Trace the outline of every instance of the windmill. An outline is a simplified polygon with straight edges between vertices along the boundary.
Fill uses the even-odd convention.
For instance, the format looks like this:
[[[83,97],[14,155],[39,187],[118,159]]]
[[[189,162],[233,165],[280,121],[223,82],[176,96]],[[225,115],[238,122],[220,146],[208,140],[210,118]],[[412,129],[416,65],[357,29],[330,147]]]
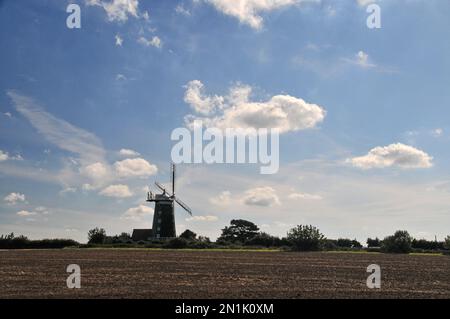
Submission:
[[[147,195],[147,202],[155,202],[155,205],[153,221],[153,238],[171,238],[176,237],[175,219],[174,210],[175,202],[183,208],[188,214],[192,216],[192,212],[190,208],[178,198],[175,196],[175,177],[176,171],[175,164],[171,163],[171,180],[172,186],[171,195],[164,186],[157,182],[154,184],[164,193],[160,194],[154,194],[150,191]]]

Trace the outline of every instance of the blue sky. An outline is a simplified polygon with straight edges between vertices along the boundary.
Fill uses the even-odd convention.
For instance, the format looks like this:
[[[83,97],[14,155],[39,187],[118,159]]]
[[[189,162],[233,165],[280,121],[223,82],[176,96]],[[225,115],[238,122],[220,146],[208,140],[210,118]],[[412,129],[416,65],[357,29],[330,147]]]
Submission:
[[[266,232],[282,236],[295,224],[316,224],[329,237],[345,236],[364,240],[369,236],[385,236],[398,229],[407,229],[417,237],[431,238],[448,236],[450,223],[450,126],[450,35],[450,3],[446,1],[380,0],[382,29],[367,29],[366,1],[312,1],[278,0],[273,7],[263,0],[243,0],[234,2],[218,0],[176,1],[111,0],[65,1],[2,1],[0,7],[0,233],[16,232],[35,238],[50,237],[69,237],[85,242],[87,230],[102,225],[110,234],[151,226],[152,208],[144,203],[146,188],[156,180],[167,182],[173,129],[184,126],[186,115],[195,114],[199,104],[185,97],[193,82],[202,84],[201,90],[191,91],[204,105],[216,97],[227,99],[235,89],[252,89],[248,100],[231,106],[244,112],[255,101],[265,110],[274,96],[293,97],[298,109],[314,103],[327,113],[311,127],[294,126],[303,118],[293,118],[280,138],[280,169],[278,174],[265,176],[253,165],[179,165],[179,196],[193,209],[195,217],[191,219],[180,209],[176,210],[178,231],[188,228],[214,239],[232,217],[253,220]],[[66,7],[71,2],[81,6],[82,29],[68,29]],[[262,124],[268,127],[276,121],[267,115]],[[209,113],[206,118],[218,120]]]

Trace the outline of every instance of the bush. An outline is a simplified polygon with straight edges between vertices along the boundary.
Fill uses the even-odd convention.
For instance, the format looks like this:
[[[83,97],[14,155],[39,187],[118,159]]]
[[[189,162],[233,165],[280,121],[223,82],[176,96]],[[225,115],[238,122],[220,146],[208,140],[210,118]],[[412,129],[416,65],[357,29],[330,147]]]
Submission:
[[[88,243],[91,244],[103,244],[105,241],[107,237],[106,235],[106,231],[102,228],[94,228],[88,232]]]
[[[393,236],[389,236],[385,238],[382,242],[382,246],[381,247],[383,252],[392,253],[410,253],[412,249],[412,239],[407,231],[397,231]]]
[[[280,239],[278,237],[272,236],[264,232],[261,232],[252,238],[246,241],[245,244],[247,246],[255,246],[270,247],[279,246]]]
[[[329,251],[333,251],[338,250],[337,240],[327,239],[326,239],[323,244],[323,249]]]
[[[424,239],[416,240],[418,239],[413,239],[412,242],[412,247],[413,249],[430,250],[440,250],[444,249],[444,242],[430,241]]]
[[[183,238],[187,240],[192,240],[192,241],[196,239],[197,235],[196,233],[188,229],[186,230],[178,237]]]
[[[317,251],[323,249],[326,241],[324,234],[320,233],[319,229],[311,225],[307,226],[303,225],[299,225],[288,232],[287,238],[292,244],[295,250],[302,251]]]
[[[188,241],[183,238],[181,238],[177,237],[179,238],[174,238],[166,242],[164,245],[165,248],[176,249],[182,249],[187,247],[188,245]]]
[[[13,233],[5,236],[0,236],[0,249],[59,249],[67,247],[77,246],[80,244],[74,240],[66,239],[53,239],[33,240],[29,240],[26,236],[21,236],[15,237]]]

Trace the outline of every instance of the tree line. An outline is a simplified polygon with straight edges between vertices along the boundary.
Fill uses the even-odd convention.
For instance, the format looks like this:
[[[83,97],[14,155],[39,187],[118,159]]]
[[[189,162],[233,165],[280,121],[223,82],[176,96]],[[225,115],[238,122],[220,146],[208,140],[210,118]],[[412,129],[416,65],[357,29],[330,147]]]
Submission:
[[[241,219],[233,219],[229,225],[223,228],[220,236],[213,242],[207,237],[198,235],[189,229],[184,231],[179,237],[167,240],[155,240],[134,242],[129,234],[124,232],[118,235],[108,236],[103,228],[94,228],[88,232],[88,244],[81,244],[71,239],[53,239],[31,240],[24,236],[16,236],[12,233],[0,236],[0,249],[38,249],[42,248],[89,247],[101,246],[106,247],[125,247],[170,248],[175,249],[190,248],[195,249],[218,248],[231,248],[238,249],[253,248],[260,249],[264,248],[297,251],[322,251],[345,250],[361,250],[390,253],[435,252],[450,253],[450,235],[443,241],[430,241],[423,239],[415,239],[406,231],[398,231],[393,234],[382,239],[376,238],[368,238],[365,246],[355,239],[342,238],[336,239],[328,239],[317,227],[310,225],[299,225],[290,229],[285,237],[277,237],[262,231],[253,222]]]
[[[158,240],[134,243],[130,235],[125,233],[115,236],[107,236],[104,229],[95,228],[88,233],[89,245],[124,245],[137,244],[145,247],[172,248],[176,249],[187,248],[197,249],[208,248],[232,248],[239,249],[252,247],[257,248],[276,248],[285,250],[304,251],[362,250],[391,253],[434,252],[438,251],[446,253],[450,252],[450,235],[442,242],[414,238],[406,231],[398,231],[393,234],[382,239],[376,238],[368,238],[365,247],[355,239],[342,238],[336,239],[328,239],[317,227],[310,225],[299,225],[289,230],[285,237],[274,236],[260,230],[258,226],[252,222],[240,219],[236,219],[231,221],[229,226],[225,227],[215,242],[204,236],[199,236],[191,230],[186,230],[176,238],[164,241]]]

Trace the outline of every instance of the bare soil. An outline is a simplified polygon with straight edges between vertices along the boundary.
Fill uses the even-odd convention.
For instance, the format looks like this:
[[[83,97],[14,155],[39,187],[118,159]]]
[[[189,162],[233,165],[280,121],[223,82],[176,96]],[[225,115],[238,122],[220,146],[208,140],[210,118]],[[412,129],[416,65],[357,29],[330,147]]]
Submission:
[[[65,249],[67,250],[54,250],[0,251],[0,298],[269,298],[450,298],[450,257],[446,256],[337,253],[316,253],[209,251],[115,250]],[[366,280],[369,274],[365,269],[371,264],[381,265],[382,277],[381,289],[367,289]],[[68,289],[66,285],[67,274],[66,267],[70,264],[78,264],[81,268],[81,289]]]

